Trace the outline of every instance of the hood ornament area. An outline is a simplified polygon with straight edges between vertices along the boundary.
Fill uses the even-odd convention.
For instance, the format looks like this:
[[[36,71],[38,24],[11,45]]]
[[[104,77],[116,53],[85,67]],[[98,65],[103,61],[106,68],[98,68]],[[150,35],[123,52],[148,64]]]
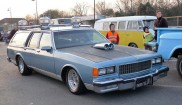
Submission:
[[[114,48],[114,44],[110,43],[102,43],[100,44],[96,44],[92,47],[99,49],[106,50],[113,50]]]

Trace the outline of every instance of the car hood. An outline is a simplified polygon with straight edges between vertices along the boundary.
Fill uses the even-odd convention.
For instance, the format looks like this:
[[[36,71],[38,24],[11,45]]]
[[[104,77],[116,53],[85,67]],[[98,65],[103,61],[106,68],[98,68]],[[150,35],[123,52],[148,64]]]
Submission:
[[[116,45],[115,46],[113,50],[105,50],[94,48],[94,47],[90,45],[85,45],[87,46],[81,46],[65,48],[59,49],[61,52],[69,53],[86,59],[96,62],[100,62],[104,61],[111,60],[118,58],[127,57],[134,57],[138,58],[136,56],[144,54],[149,54],[153,53],[153,52],[140,49],[136,48],[128,47],[124,46],[120,46]]]

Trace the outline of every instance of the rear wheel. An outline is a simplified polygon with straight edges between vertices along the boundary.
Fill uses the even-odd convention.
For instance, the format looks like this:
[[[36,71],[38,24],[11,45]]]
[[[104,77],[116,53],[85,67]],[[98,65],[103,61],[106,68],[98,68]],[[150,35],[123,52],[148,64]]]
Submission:
[[[178,72],[181,77],[182,77],[182,56],[179,56],[177,62],[177,66],[176,64]]]
[[[24,62],[22,58],[20,57],[18,57],[18,66],[20,74],[25,76],[26,75],[30,75],[32,73],[32,69],[31,71]]]
[[[138,46],[134,43],[130,43],[129,46],[131,47],[138,48]]]
[[[80,77],[77,72],[73,69],[69,69],[67,73],[66,82],[68,88],[71,93],[78,95],[84,93],[86,89]]]

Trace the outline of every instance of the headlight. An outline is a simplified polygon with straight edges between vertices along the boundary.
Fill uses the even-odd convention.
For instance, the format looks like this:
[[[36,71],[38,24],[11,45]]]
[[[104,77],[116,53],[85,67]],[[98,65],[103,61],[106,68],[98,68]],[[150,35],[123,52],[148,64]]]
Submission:
[[[156,63],[162,63],[162,58],[156,58]]]
[[[155,64],[156,63],[155,59],[152,59],[152,64]]]
[[[98,76],[110,74],[115,73],[115,67],[113,66],[114,67],[109,67],[97,69],[98,68],[93,68],[93,74],[91,75],[96,76]]]
[[[152,59],[152,64],[158,64],[162,63],[162,58],[160,57],[158,58]]]
[[[106,75],[106,69],[104,68],[101,69],[100,68],[98,72],[100,72],[97,74],[102,75]]]
[[[105,67],[107,68],[103,68],[99,69],[99,73],[97,74],[102,75],[103,75],[115,73],[115,67]]]
[[[113,67],[107,67],[106,70],[107,74],[110,74],[115,73],[115,68]]]

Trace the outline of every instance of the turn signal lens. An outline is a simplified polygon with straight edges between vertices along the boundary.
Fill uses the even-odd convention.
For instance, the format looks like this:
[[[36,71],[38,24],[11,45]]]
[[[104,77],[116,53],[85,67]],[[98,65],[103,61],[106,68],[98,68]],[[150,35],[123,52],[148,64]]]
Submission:
[[[93,70],[92,75],[95,76],[95,77],[99,75],[98,68],[93,68]]]

